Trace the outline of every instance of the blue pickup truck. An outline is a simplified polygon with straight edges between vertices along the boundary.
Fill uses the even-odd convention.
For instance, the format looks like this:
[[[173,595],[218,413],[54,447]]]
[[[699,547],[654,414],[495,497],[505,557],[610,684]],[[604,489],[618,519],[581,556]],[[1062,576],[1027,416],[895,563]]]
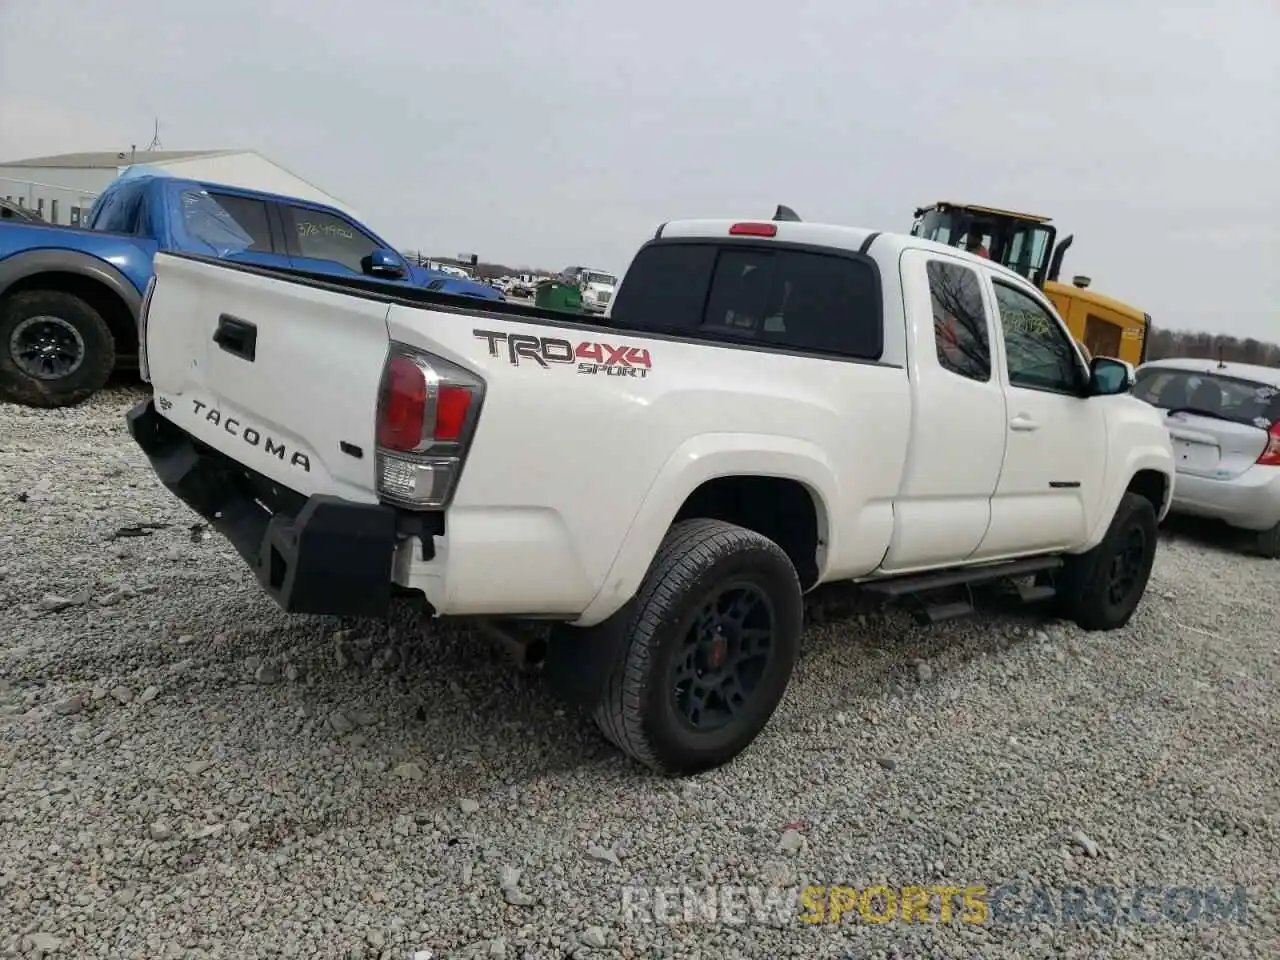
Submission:
[[[499,300],[504,296],[492,286],[421,267],[405,260],[372,231],[337,209],[297,199],[227,186],[143,173],[118,179],[100,195],[84,228],[0,220],[0,397],[32,406],[57,407],[79,403],[101,388],[115,369],[137,368],[137,317],[152,274],[152,261],[158,249],[201,254],[245,263],[284,268],[314,276],[362,276],[371,283],[423,287],[440,293]]]

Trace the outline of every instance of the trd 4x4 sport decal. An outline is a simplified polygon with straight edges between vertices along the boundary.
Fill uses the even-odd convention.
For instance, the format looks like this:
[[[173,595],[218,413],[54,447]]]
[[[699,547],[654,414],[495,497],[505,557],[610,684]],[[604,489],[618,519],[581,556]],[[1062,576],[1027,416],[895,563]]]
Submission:
[[[507,333],[475,329],[474,336],[487,342],[489,354],[493,358],[505,355],[512,366],[519,366],[522,360],[533,362],[546,369],[552,364],[576,364],[580,374],[646,378],[652,367],[649,349],[589,341],[584,341],[574,345],[571,341],[559,338]]]

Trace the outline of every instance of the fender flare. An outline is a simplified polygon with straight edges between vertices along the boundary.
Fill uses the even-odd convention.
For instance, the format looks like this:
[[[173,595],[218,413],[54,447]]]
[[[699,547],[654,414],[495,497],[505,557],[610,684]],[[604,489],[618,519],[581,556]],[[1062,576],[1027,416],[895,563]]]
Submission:
[[[96,257],[79,251],[52,249],[39,249],[16,254],[0,262],[0,300],[4,297],[11,286],[17,282],[42,273],[71,273],[94,280],[113,292],[126,306],[136,323],[141,307],[142,295],[124,275],[112,265]]]
[[[1121,468],[1114,473],[1108,491],[1108,495],[1103,502],[1109,505],[1111,509],[1100,514],[1081,552],[1087,551],[1102,541],[1114,517],[1117,506],[1135,476],[1141,471],[1150,470],[1161,474],[1167,479],[1163,505],[1157,510],[1157,520],[1163,520],[1171,505],[1176,481],[1176,470],[1169,448],[1153,444],[1131,447]]]
[[[819,562],[819,580],[823,578],[829,557],[836,555],[837,526],[831,522],[834,504],[839,502],[840,489],[836,472],[822,450],[809,442],[784,436],[737,433],[708,433],[691,437],[673,452],[654,478],[627,531],[612,564],[590,604],[575,623],[588,627],[605,619],[622,606],[638,589],[662,540],[681,506],[698,487],[710,480],[735,476],[764,476],[796,481],[807,489],[814,501],[822,553]]]

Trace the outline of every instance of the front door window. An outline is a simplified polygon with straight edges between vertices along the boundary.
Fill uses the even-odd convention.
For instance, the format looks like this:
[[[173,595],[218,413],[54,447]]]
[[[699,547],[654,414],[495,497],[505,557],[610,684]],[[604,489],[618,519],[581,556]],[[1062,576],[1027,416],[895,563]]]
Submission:
[[[1073,342],[1056,318],[1031,296],[1004,283],[996,282],[994,288],[1005,340],[1008,378],[1011,386],[1077,395],[1083,383],[1083,370]]]

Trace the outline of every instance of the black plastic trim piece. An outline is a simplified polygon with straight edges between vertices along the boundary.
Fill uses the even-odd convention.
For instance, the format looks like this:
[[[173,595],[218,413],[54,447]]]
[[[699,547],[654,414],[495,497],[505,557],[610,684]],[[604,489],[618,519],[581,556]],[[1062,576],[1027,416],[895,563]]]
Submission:
[[[16,253],[0,262],[0,296],[8,288],[19,281],[44,273],[71,273],[95,280],[116,295],[125,305],[136,323],[143,296],[121,272],[109,263],[89,254],[72,250],[45,248]],[[73,229],[50,224],[23,224],[24,227],[51,227],[55,229]]]
[[[860,582],[860,586],[868,592],[888,597],[904,596],[942,588],[970,584],[988,583],[1005,578],[1059,569],[1062,565],[1062,558],[1056,555],[1029,558],[956,568],[942,571],[894,576]]]
[[[126,415],[130,434],[148,458],[161,482],[229,541],[253,571],[268,594],[287,612],[344,616],[380,616],[387,612],[392,594],[392,566],[397,537],[398,513],[387,505],[356,503],[325,495],[307,497],[283,488],[196,441],[156,411],[154,399],[145,400]]]

